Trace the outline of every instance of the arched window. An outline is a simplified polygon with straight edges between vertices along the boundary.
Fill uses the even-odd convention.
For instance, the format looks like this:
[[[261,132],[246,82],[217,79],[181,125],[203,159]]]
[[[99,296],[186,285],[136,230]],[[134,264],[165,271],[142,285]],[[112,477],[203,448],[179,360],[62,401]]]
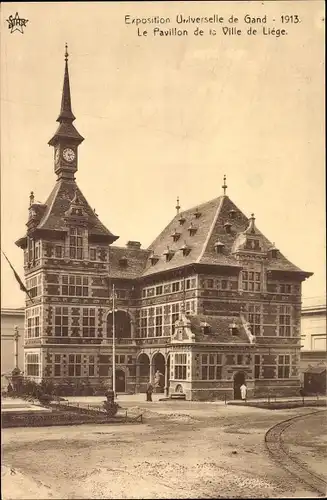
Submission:
[[[126,311],[119,310],[115,312],[115,316],[114,320],[115,324],[115,339],[126,338],[131,338],[131,319],[129,315]],[[113,338],[113,314],[114,313],[110,312],[107,317],[107,334],[108,338]]]

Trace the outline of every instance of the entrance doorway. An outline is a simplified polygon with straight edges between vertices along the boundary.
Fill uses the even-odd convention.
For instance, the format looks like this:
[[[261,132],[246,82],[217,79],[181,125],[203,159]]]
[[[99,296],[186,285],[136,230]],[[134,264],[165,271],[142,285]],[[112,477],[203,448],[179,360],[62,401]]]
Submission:
[[[234,400],[241,400],[241,391],[240,389],[241,385],[245,383],[245,373],[243,372],[237,372],[234,376]]]
[[[115,373],[115,380],[116,388],[116,392],[120,392],[124,393],[126,392],[125,373],[123,370],[119,369],[117,369]]]

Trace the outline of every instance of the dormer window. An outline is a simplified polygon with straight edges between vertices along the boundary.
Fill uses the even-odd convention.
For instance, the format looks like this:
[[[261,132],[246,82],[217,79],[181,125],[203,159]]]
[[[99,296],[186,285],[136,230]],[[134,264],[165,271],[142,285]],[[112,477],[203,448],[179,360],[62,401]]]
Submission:
[[[122,267],[127,267],[128,260],[127,259],[124,255],[123,257],[119,258],[119,265]]]
[[[234,322],[230,327],[231,333],[233,336],[238,335],[239,331],[239,329],[237,325],[234,320]]]
[[[227,234],[231,234],[231,232],[232,224],[230,222],[226,222],[224,225],[224,228]]]
[[[185,223],[186,219],[182,214],[178,220],[180,225],[183,225]]]
[[[211,327],[209,323],[205,322],[201,322],[200,326],[201,326],[202,331],[203,335],[204,333],[205,335],[210,333],[211,329]]]
[[[169,262],[172,258],[174,255],[174,251],[170,250],[168,246],[167,249],[163,254],[165,256],[166,260],[166,262]]]
[[[224,246],[225,246],[222,242],[218,240],[214,245],[215,250],[217,254],[222,254],[223,252]]]
[[[190,234],[190,236],[192,236],[197,232],[197,228],[193,226],[192,221],[188,229],[188,230]]]
[[[248,250],[257,251],[261,250],[260,243],[261,242],[257,239],[247,239],[245,247]]]
[[[176,229],[175,229],[171,236],[172,237],[174,242],[178,241],[180,237],[181,233],[177,232]]]
[[[152,253],[150,257],[150,261],[152,266],[156,264],[159,260],[159,256],[155,255],[152,251]]]
[[[184,244],[180,249],[182,252],[184,257],[188,255],[189,255],[189,254],[191,250],[191,249],[185,242]]]
[[[229,215],[230,219],[235,219],[236,217],[236,211],[232,209],[232,210],[229,211]]]
[[[201,216],[201,212],[197,209],[199,208],[196,208],[194,214],[195,218],[197,218],[197,219]]]
[[[279,255],[279,250],[275,247],[274,243],[273,245],[270,249],[269,247],[269,253],[271,258],[276,259],[277,259]]]

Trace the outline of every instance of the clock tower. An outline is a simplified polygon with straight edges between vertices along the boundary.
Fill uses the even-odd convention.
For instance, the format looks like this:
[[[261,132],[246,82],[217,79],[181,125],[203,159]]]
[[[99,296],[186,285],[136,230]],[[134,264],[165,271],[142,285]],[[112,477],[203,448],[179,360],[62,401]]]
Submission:
[[[57,119],[59,125],[54,135],[51,139],[48,144],[54,147],[54,168],[59,180],[60,179],[74,179],[74,175],[77,170],[77,150],[79,145],[84,139],[77,131],[73,124],[75,117],[72,111],[68,65],[68,57],[67,46],[66,44],[65,57],[65,68],[63,88],[60,113]]]

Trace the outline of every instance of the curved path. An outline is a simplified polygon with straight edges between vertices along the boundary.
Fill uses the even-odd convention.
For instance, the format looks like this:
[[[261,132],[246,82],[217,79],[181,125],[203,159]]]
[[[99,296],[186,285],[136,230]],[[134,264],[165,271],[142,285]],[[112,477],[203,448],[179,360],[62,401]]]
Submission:
[[[327,482],[320,476],[312,471],[308,470],[300,461],[296,460],[288,454],[283,444],[283,434],[286,429],[299,420],[325,410],[321,410],[319,411],[311,412],[304,415],[301,415],[287,419],[275,425],[268,430],[265,435],[265,444],[270,454],[279,464],[281,466],[298,479],[323,496],[326,496],[327,488]]]

